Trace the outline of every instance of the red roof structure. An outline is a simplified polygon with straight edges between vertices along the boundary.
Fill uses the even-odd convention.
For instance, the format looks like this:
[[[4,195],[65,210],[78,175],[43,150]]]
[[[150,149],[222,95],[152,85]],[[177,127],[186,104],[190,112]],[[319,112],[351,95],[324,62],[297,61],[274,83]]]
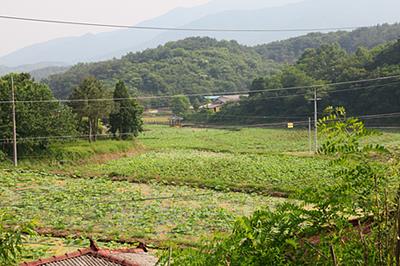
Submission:
[[[142,248],[110,250],[99,249],[95,243],[91,241],[90,248],[83,249],[60,256],[53,256],[53,257],[32,262],[25,262],[20,264],[20,266],[154,266],[157,262],[157,258],[146,253],[146,248],[142,245],[138,246]]]

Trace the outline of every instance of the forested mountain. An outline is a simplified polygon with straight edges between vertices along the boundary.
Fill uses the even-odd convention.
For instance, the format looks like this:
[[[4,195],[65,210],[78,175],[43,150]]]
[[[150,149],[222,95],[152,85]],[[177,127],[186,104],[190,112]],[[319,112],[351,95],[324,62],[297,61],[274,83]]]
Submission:
[[[231,120],[251,123],[269,120],[253,118],[263,116],[276,117],[268,121],[282,121],[283,117],[294,120],[305,120],[313,115],[313,96],[314,86],[320,84],[318,88],[318,94],[322,99],[320,103],[320,110],[328,106],[344,106],[348,111],[350,115],[380,114],[400,112],[400,91],[399,87],[400,81],[400,68],[400,40],[380,45],[372,49],[360,48],[354,53],[349,53],[337,44],[323,45],[319,48],[307,49],[295,64],[286,66],[278,74],[258,78],[253,81],[252,90],[267,90],[263,93],[253,92],[249,98],[243,100],[238,104],[229,105],[211,119],[215,121],[227,121]],[[323,86],[324,84],[372,79],[390,76],[396,76],[389,79],[368,81],[337,85],[329,85]],[[385,122],[389,123],[400,122],[396,118],[381,118],[375,121],[380,125],[385,125]],[[308,88],[304,88],[288,90],[280,90],[280,88],[295,87],[311,86]],[[370,125],[374,121],[369,121]],[[248,118],[239,118],[244,116]]]
[[[390,25],[386,24],[370,27],[361,28],[350,32],[342,31],[327,33],[311,33],[303,36],[291,38],[286,40],[278,41],[266,44],[255,46],[256,51],[264,56],[265,58],[274,60],[278,62],[286,62],[293,63],[301,56],[306,49],[311,48],[318,48],[324,44],[338,43],[348,52],[355,52],[360,47],[371,48],[388,41],[396,40],[400,38],[400,23]]]
[[[189,38],[184,40],[168,43],[155,49],[149,49],[142,52],[128,54],[120,59],[113,60],[96,63],[79,64],[74,66],[65,73],[51,76],[46,80],[57,97],[63,98],[68,97],[72,89],[76,86],[87,76],[94,76],[105,83],[107,87],[112,88],[118,80],[124,81],[131,92],[142,95],[170,95],[184,93],[199,93],[221,91],[234,91],[247,89],[255,77],[262,75],[267,75],[278,68],[277,64],[269,60],[265,60],[251,48],[243,46],[234,41],[219,41],[209,38]]]
[[[214,0],[201,6],[185,9],[177,9],[155,19],[140,23],[138,26],[156,26],[190,28],[267,29],[318,28],[352,27],[369,26],[381,23],[394,23],[399,21],[398,10],[400,10],[400,0],[326,0],[272,1],[275,5],[280,2],[293,4],[271,7],[271,1],[251,0],[246,1],[236,0]],[[141,51],[148,48],[153,48],[170,41],[174,41],[194,36],[205,36],[215,38],[219,40],[235,40],[242,44],[251,45],[261,44],[297,36],[307,33],[300,31],[261,32],[256,33],[242,32],[198,32],[182,31],[178,32],[146,31],[129,29],[97,34],[87,34],[83,36],[57,39],[27,47],[0,58],[0,64],[11,65],[34,63],[44,61],[62,61],[71,64],[79,62],[89,62],[109,59],[120,56],[129,52]]]

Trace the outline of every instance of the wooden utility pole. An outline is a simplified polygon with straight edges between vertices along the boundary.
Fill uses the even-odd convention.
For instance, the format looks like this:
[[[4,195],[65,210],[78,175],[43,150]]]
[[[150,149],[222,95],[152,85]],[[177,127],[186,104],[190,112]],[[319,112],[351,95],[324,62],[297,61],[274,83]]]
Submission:
[[[319,152],[318,151],[318,100],[322,100],[318,98],[317,97],[317,88],[315,88],[314,91],[314,120],[315,134],[314,139],[315,149],[315,153]]]
[[[312,132],[311,117],[309,117],[308,126],[309,143],[309,152],[312,153]]]
[[[11,81],[12,99],[12,111],[13,129],[13,161],[15,168],[18,164],[17,147],[17,139],[16,120],[16,116],[15,97],[15,93],[14,84],[13,75],[11,75]]]

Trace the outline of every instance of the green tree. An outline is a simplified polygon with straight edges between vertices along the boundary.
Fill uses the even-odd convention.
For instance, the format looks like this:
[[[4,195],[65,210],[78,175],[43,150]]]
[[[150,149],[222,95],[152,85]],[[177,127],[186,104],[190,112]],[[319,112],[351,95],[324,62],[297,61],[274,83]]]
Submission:
[[[16,104],[16,120],[17,128],[18,148],[20,154],[36,151],[42,151],[47,148],[51,139],[56,139],[61,136],[70,136],[76,134],[76,122],[73,113],[69,107],[57,102],[48,86],[34,81],[29,74],[13,74]],[[0,147],[6,154],[12,151],[12,141],[13,129],[12,125],[11,84],[11,74],[0,78],[0,98],[6,103],[0,103],[0,138],[4,140]]]
[[[113,96],[114,102],[113,110],[110,115],[109,122],[111,127],[110,130],[115,136],[118,134],[120,139],[125,139],[132,135],[136,137],[139,133],[143,131],[143,121],[142,119],[143,109],[135,99],[129,99],[129,93],[123,81],[119,81],[116,86]]]
[[[263,77],[260,78],[256,78],[252,83],[251,88],[250,86],[250,91],[253,91],[248,95],[251,97],[257,95],[261,93],[263,93],[259,91],[265,90],[267,86],[265,77],[264,79]]]
[[[102,83],[93,77],[86,77],[79,86],[74,89],[70,97],[70,105],[77,116],[79,120],[81,127],[83,123],[87,123],[87,129],[80,129],[81,132],[88,135],[89,142],[97,140],[97,135],[99,131],[99,125],[100,119],[107,117],[111,109],[111,105],[108,101],[100,100],[109,97],[107,92]]]
[[[190,102],[188,98],[189,97],[183,96],[175,96],[177,97],[173,97],[171,102],[172,106],[172,110],[175,115],[182,115],[187,114],[190,109]]]

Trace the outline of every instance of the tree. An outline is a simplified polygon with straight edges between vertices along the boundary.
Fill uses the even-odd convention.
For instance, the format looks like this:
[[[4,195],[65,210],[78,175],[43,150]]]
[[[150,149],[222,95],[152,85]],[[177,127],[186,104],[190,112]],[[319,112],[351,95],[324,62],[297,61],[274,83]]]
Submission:
[[[190,107],[190,102],[187,96],[177,96],[173,98],[171,103],[172,105],[172,110],[175,115],[183,115],[187,113],[189,111]]]
[[[129,93],[123,81],[119,81],[116,86],[113,96],[114,102],[113,110],[110,115],[109,121],[111,128],[110,130],[115,137],[118,132],[120,139],[125,139],[129,137],[129,135],[138,136],[139,133],[143,131],[143,121],[142,119],[143,109],[135,99],[129,99]]]
[[[263,92],[259,92],[266,89],[266,82],[265,78],[261,77],[260,78],[256,78],[252,83],[251,88],[250,86],[250,91],[252,91],[249,96],[251,97],[259,94]]]
[[[13,75],[15,92],[16,106],[16,119],[17,129],[18,147],[19,153],[23,154],[35,151],[42,151],[47,148],[51,138],[57,139],[58,136],[70,136],[76,134],[76,122],[72,111],[69,107],[57,102],[48,86],[34,81],[29,74],[24,73],[22,74],[11,74],[0,78],[0,99],[7,102],[0,104],[0,138],[4,140],[0,148],[6,153],[10,153],[12,149],[12,138],[13,134],[12,117],[12,105],[6,101],[11,101],[11,75]]]
[[[111,105],[108,101],[98,100],[109,97],[102,83],[93,77],[86,77],[79,86],[74,89],[70,97],[70,105],[77,116],[81,125],[87,121],[87,129],[79,129],[84,133],[88,135],[89,142],[97,140],[97,136],[99,129],[99,120],[105,117],[109,114]]]

